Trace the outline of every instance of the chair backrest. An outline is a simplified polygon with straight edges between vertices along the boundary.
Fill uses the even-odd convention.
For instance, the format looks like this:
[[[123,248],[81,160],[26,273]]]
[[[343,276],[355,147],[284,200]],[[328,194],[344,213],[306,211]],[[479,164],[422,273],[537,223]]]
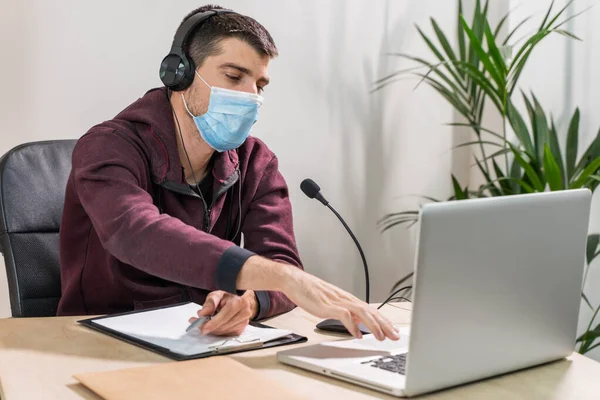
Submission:
[[[11,150],[0,159],[0,244],[6,265],[12,317],[55,316],[61,295],[61,287],[59,257],[59,230],[64,202],[66,184],[71,168],[71,156],[76,140],[60,140],[23,144]]]

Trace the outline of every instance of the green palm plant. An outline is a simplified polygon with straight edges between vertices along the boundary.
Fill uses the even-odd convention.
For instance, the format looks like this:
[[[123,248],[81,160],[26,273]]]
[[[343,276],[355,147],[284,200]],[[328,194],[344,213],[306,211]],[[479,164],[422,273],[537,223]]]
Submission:
[[[580,41],[575,35],[561,28],[569,20],[580,14],[560,20],[572,2],[554,12],[554,2],[550,5],[541,23],[535,31],[518,40],[513,39],[530,18],[523,19],[511,30],[504,34],[503,29],[509,17],[508,12],[493,29],[488,20],[488,3],[477,0],[471,23],[464,18],[462,2],[458,0],[457,49],[452,46],[448,37],[432,17],[431,22],[435,40],[428,36],[417,26],[419,34],[433,55],[434,62],[406,54],[392,54],[417,63],[418,67],[395,72],[375,82],[374,92],[393,83],[407,74],[416,75],[421,83],[427,84],[451,104],[465,121],[449,125],[467,127],[473,131],[475,139],[457,147],[476,146],[480,154],[474,156],[475,165],[482,175],[484,182],[477,187],[462,186],[456,177],[451,175],[454,194],[447,200],[460,200],[472,198],[583,188],[594,191],[600,182],[600,132],[578,159],[580,113],[578,109],[574,111],[567,129],[565,145],[561,146],[555,122],[551,114],[547,114],[534,94],[521,93],[528,117],[523,117],[513,102],[519,79],[533,51],[542,40],[554,33]],[[600,345],[600,325],[592,326],[600,310],[600,305],[594,308],[583,292],[582,299],[593,312],[587,331],[577,339],[579,353],[585,353]],[[413,225],[417,220],[419,211],[409,210],[385,215],[379,222],[382,231],[404,224]],[[491,105],[503,120],[501,133],[483,127],[483,115],[486,105]],[[599,254],[600,236],[595,234],[588,237],[586,278],[591,261]],[[516,139],[508,140],[509,127]],[[393,290],[405,281],[406,276],[394,286]],[[490,148],[495,149],[488,154]]]

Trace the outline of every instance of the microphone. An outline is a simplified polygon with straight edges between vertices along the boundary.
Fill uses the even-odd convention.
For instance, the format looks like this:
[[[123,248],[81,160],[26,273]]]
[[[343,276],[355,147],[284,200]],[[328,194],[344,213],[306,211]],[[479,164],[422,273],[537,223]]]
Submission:
[[[329,203],[320,192],[320,188],[318,184],[317,184],[311,179],[306,179],[301,182],[300,187],[304,194],[311,199],[315,198],[323,204],[328,207]],[[344,223],[341,217],[337,217],[342,220],[342,223]]]
[[[364,268],[365,282],[366,287],[365,296],[366,302],[369,303],[370,293],[370,285],[368,267],[365,255],[357,239],[349,227],[341,216],[330,204],[321,193],[319,185],[312,180],[307,178],[301,182],[300,188],[306,196],[312,199],[316,199],[333,212],[342,224],[354,242],[360,254]],[[329,319],[318,324],[317,328],[322,330],[350,334],[342,323],[339,320]],[[360,323],[358,326],[362,333],[366,334],[370,333],[367,327]]]

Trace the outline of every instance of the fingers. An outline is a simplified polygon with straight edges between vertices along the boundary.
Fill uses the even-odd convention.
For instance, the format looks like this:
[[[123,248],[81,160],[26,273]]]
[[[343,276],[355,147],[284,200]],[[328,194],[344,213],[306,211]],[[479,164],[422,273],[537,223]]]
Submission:
[[[363,323],[379,341],[383,341],[386,337],[396,341],[400,338],[398,333],[389,320],[384,317],[376,310],[367,305],[362,305],[355,308],[354,312],[357,318],[361,320]]]
[[[384,333],[385,337],[389,338],[395,341],[400,339],[399,332],[388,319],[375,310],[371,308],[371,312],[373,316],[378,322]]]
[[[235,297],[230,299],[220,312],[209,321],[202,326],[201,331],[202,334],[223,334],[233,327],[238,325],[243,321],[248,320],[247,324],[251,315],[251,310],[247,307],[247,303],[239,297]]]
[[[227,333],[224,333],[220,335],[229,336],[238,336],[242,334],[246,327],[249,323],[249,320],[244,320],[236,325],[232,326]]]
[[[206,316],[213,315],[217,309],[223,298],[226,293],[223,291],[214,291],[209,294],[206,299],[201,310],[198,311],[198,316]]]
[[[229,293],[225,293],[221,299],[221,300],[217,308],[216,312],[218,312],[224,307],[225,307],[230,300],[235,298],[239,296],[237,296]]]
[[[368,305],[365,304],[353,307],[353,313],[369,330],[376,338],[376,339],[381,341],[385,339],[385,336],[381,327],[379,323],[370,312]]]
[[[223,325],[219,327],[214,329],[211,333],[212,335],[223,336],[237,336],[241,335],[246,327],[249,323],[249,318],[246,317],[244,312],[240,311],[240,312],[227,322]]]
[[[355,319],[352,314],[349,310],[343,308],[339,308],[336,313],[337,317],[351,334],[354,337],[359,339],[362,338],[362,334],[359,329]]]
[[[377,340],[382,341],[387,337],[393,340],[399,340],[399,335],[397,331],[393,326],[389,320],[365,303],[360,302],[363,304],[352,304],[346,309],[350,311],[353,324],[358,331],[357,323],[362,322],[369,330],[373,334]],[[350,332],[356,337],[357,337],[351,330]]]
[[[342,292],[337,294],[341,302],[340,306],[350,311],[354,320],[356,325],[361,322],[365,325],[374,336],[380,341],[385,340],[386,337],[396,341],[400,338],[398,333],[389,320],[382,315],[378,311],[359,299],[348,293],[341,291]]]

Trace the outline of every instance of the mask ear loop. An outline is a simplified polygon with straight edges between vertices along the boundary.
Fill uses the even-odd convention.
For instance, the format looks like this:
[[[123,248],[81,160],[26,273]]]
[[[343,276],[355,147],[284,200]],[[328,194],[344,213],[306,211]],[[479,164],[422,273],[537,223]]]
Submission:
[[[190,116],[190,117],[195,118],[188,107],[187,103],[182,90],[181,95],[181,96],[183,100],[184,106],[187,112]],[[195,70],[195,74],[199,77],[202,82],[211,89],[213,88],[200,76],[200,74],[196,71],[198,70]]]
[[[200,75],[197,71],[198,70],[195,70],[195,74],[200,78],[205,85],[212,89],[212,88]]]
[[[192,119],[195,118],[193,114],[191,112],[188,107],[187,102],[184,96],[183,92],[182,91],[181,95],[184,105],[185,109]]]

